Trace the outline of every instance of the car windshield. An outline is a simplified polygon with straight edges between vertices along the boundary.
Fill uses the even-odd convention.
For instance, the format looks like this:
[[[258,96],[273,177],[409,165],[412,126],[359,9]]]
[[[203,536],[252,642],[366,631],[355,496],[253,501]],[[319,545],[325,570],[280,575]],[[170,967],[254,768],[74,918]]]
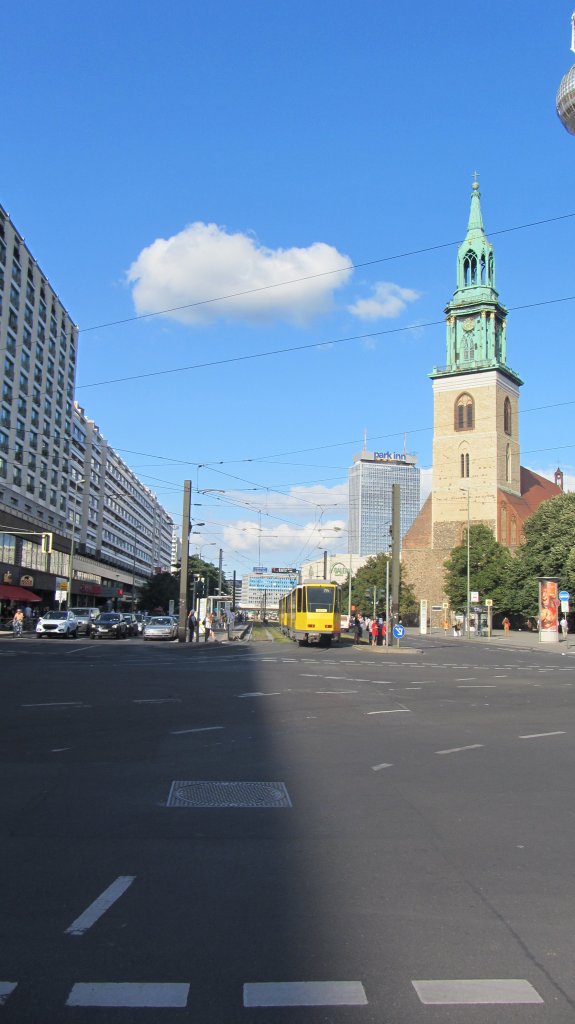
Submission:
[[[167,617],[154,617],[146,624],[151,625],[172,625],[172,620]]]
[[[103,624],[111,622],[117,622],[120,618],[119,614],[109,613],[104,613],[99,618],[98,622]]]
[[[307,589],[308,612],[332,612],[334,607],[334,589],[330,587],[310,586]]]
[[[79,607],[77,608],[71,608],[70,611],[76,616],[86,617],[90,615],[92,609]]]
[[[59,612],[55,611],[53,612],[49,612],[45,614],[42,618],[45,620],[65,620],[68,616],[68,612]]]

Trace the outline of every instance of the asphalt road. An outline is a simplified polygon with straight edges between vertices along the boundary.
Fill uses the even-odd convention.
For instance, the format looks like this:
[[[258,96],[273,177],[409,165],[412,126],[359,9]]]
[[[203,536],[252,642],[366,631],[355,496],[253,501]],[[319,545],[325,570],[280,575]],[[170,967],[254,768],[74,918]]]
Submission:
[[[92,1023],[311,1024],[488,1024],[575,1021],[574,878],[575,655],[546,650],[503,651],[492,645],[422,638],[415,649],[392,654],[347,646],[331,651],[279,643],[191,645],[0,638],[0,1024]]]

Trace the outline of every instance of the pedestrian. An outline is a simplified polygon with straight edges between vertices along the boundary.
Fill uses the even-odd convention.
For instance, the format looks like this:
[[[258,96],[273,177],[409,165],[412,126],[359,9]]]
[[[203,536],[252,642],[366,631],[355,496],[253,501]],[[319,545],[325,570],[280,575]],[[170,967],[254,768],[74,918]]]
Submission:
[[[203,622],[205,632],[204,635],[204,642],[208,642],[210,640],[210,636],[213,629],[214,614],[207,611]]]
[[[23,634],[24,616],[24,612],[20,608],[15,611],[12,623],[14,636],[16,638],[21,638]]]
[[[385,634],[385,623],[383,617],[379,616],[376,623],[377,628],[376,641],[377,646],[383,646],[383,642]]]
[[[505,617],[502,621],[502,623],[505,633],[508,634],[510,630],[510,621],[506,615]]]
[[[192,609],[188,616],[188,621],[189,641],[191,644],[194,640],[194,635],[197,621],[194,609]]]
[[[449,623],[447,619],[445,619],[443,623],[444,636],[445,635],[446,637],[448,633]]]
[[[562,634],[566,637],[568,634],[568,621],[566,616],[564,616],[560,623],[560,626]]]
[[[361,621],[358,615],[356,614],[353,621],[354,633],[354,643],[359,644],[361,643],[362,630],[362,626]]]
[[[366,630],[368,643],[370,646],[371,642],[371,630],[372,622],[371,617],[367,616],[364,621],[364,626]]]

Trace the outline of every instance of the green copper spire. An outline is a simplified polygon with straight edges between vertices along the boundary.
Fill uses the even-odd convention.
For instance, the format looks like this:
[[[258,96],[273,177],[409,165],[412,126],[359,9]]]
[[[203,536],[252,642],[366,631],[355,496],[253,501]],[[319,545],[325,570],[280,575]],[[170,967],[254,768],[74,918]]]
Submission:
[[[483,222],[479,185],[475,174],[472,186],[470,211],[466,236],[459,247],[457,257],[457,286],[451,302],[446,306],[447,322],[447,367],[435,368],[431,377],[498,368],[520,383],[519,377],[506,364],[506,322],[507,310],[501,305],[495,285],[495,265],[493,248],[486,235]]]

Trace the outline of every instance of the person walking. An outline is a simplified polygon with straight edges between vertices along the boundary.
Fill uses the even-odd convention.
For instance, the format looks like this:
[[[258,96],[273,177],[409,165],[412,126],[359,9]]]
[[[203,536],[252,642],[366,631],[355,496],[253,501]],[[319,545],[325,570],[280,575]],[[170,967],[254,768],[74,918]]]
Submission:
[[[361,621],[358,615],[356,614],[353,621],[354,633],[354,643],[359,644],[361,643],[362,630],[362,626]]]
[[[203,623],[205,632],[204,633],[204,642],[208,643],[210,636],[212,625],[212,619],[209,612],[206,613]]]
[[[510,621],[506,615],[505,617],[502,621],[502,623],[504,630],[505,634],[508,634],[510,630]]]
[[[23,634],[24,618],[24,612],[19,608],[15,612],[12,624],[13,628],[14,638],[21,638]]]
[[[191,609],[190,613],[189,613],[187,622],[188,624],[189,638],[189,642],[193,643],[194,639],[194,635],[197,621],[194,609]]]
[[[561,632],[564,637],[567,637],[568,633],[568,621],[566,616],[564,616],[560,622],[560,626]]]
[[[379,619],[374,619],[371,624],[371,629],[370,644],[373,646],[377,645],[379,632]]]

